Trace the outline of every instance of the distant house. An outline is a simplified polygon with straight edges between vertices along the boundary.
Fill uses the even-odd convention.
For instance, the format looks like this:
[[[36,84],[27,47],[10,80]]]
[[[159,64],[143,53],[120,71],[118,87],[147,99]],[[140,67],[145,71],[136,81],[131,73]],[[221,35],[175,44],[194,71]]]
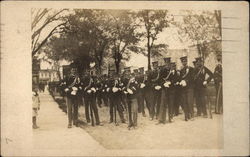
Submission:
[[[152,62],[157,61],[158,61],[160,66],[163,65],[164,65],[164,57],[171,57],[171,61],[174,62],[176,62],[177,66],[177,69],[180,69],[181,67],[180,57],[187,55],[188,57],[188,65],[193,66],[193,63],[192,63],[195,59],[195,58],[199,56],[198,49],[196,45],[192,45],[187,48],[189,49],[168,49],[167,52],[163,53],[161,53],[161,56],[156,57],[152,57]],[[205,66],[209,68],[209,69],[213,71],[216,65],[216,54],[213,49],[209,49],[206,51],[211,51],[205,60]],[[210,46],[217,47],[217,49],[221,50],[221,41],[214,41],[216,42],[211,42],[207,44]],[[213,44],[215,45],[212,45]]]
[[[39,73],[39,82],[42,83],[56,82],[59,81],[58,71],[57,71],[53,69],[42,69],[44,70],[40,70]]]

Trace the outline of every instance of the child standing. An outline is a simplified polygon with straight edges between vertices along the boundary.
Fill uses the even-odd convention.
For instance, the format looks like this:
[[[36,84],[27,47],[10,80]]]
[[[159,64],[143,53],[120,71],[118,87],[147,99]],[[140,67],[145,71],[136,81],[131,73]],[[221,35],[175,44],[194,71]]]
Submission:
[[[32,114],[33,118],[32,116],[33,129],[35,129],[39,128],[37,125],[36,120],[38,115],[38,111],[40,108],[40,101],[39,96],[37,90],[35,90],[31,93],[33,94],[32,97],[32,104],[33,112]]]

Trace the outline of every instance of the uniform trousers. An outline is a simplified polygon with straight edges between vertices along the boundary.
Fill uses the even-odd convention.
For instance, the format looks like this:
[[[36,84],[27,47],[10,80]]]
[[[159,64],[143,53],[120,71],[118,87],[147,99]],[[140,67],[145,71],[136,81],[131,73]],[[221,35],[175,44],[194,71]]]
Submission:
[[[216,92],[216,100],[215,113],[223,113],[223,96],[222,92],[223,94],[222,82],[215,84]]]
[[[197,111],[197,115],[200,115],[201,113],[202,112],[204,116],[207,116],[206,100],[205,98],[206,94],[206,88],[202,87],[198,88],[196,88],[195,91],[196,91],[195,94],[196,99]]]
[[[173,88],[168,88],[166,89],[165,90],[166,104],[167,104],[168,112],[168,116],[170,122],[172,118],[173,118],[174,114],[174,109],[175,93],[175,89]]]
[[[72,120],[74,125],[75,123],[76,125],[78,118],[78,103],[77,96],[69,95],[71,96],[67,96],[66,99],[67,108],[68,118],[68,124],[71,125],[72,125]]]
[[[160,109],[161,99],[161,90],[157,90],[153,89],[153,102],[151,108],[151,118],[153,119],[156,114],[156,118],[158,118],[159,113]]]
[[[128,107],[128,111],[129,117],[128,115],[129,119],[129,125],[128,125],[129,127],[136,126],[137,126],[138,109],[138,106],[136,98],[128,98],[127,101]]]
[[[90,122],[90,117],[91,115],[91,119],[94,124],[94,118],[95,118],[96,125],[99,125],[100,123],[99,117],[98,110],[96,103],[96,99],[95,94],[91,93],[92,94],[85,94],[84,98],[85,104],[85,114],[87,122]],[[93,115],[94,113],[94,116]]]
[[[193,88],[182,88],[182,95],[181,93],[182,99],[182,104],[184,109],[185,119],[186,120],[191,119],[189,118],[193,118],[194,114],[193,107]]]
[[[144,95],[146,106],[148,109],[150,117],[152,117],[151,112],[151,106],[153,106],[153,89],[151,88],[146,88],[144,94]]]
[[[121,96],[119,95],[113,95],[112,97],[111,95],[110,101],[111,99],[110,104],[110,122],[113,122],[114,116],[115,114],[115,121],[116,119],[116,111],[118,111],[118,113],[122,122],[126,122],[125,121],[123,113],[123,110],[121,102]]]

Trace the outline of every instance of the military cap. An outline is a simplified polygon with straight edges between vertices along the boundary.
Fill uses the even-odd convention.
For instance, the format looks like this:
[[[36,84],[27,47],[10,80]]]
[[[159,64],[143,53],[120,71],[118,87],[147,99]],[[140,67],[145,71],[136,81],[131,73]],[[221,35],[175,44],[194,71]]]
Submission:
[[[139,70],[139,72],[143,74],[144,72],[144,67],[140,67]]]
[[[167,57],[165,58],[164,59],[165,64],[166,63],[170,63],[171,61],[171,57]]]
[[[201,61],[202,61],[202,58],[200,57],[196,57],[195,60],[196,62]]]
[[[153,67],[154,66],[158,66],[158,61],[154,61],[156,62],[152,62]]]
[[[186,61],[187,61],[187,56],[182,56],[184,57],[180,57],[181,62]]]
[[[172,67],[173,66],[176,66],[176,63],[175,62],[171,62]]]
[[[134,73],[138,73],[139,72],[138,69],[134,69],[134,71],[133,69]]]
[[[131,72],[130,67],[125,67],[124,70],[125,72],[129,72],[130,73]]]

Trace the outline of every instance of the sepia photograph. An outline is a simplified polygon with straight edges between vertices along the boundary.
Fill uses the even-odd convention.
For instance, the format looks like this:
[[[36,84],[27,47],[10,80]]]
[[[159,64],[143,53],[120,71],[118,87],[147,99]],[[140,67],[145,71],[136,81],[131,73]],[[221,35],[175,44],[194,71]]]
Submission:
[[[197,11],[187,10],[170,11],[166,10],[121,10],[99,9],[65,9],[31,8],[32,19],[31,23],[32,33],[32,65],[33,113],[34,145],[41,147],[44,139],[54,139],[61,138],[66,132],[70,136],[86,137],[81,131],[88,134],[90,142],[94,141],[98,147],[103,147],[107,149],[203,149],[214,149],[223,148],[223,112],[222,52],[221,27],[221,10],[212,11],[202,10]],[[46,147],[55,146],[53,141],[46,143]],[[57,143],[59,148],[65,143]],[[80,141],[85,144],[89,141]]]
[[[19,2],[1,3],[3,22],[1,22],[1,95],[1,155],[8,156],[202,156],[249,155],[249,125],[249,88],[247,78],[249,78],[249,44],[248,3],[195,2],[145,2],[74,2],[65,1],[61,4],[56,2],[34,2],[29,3]]]

